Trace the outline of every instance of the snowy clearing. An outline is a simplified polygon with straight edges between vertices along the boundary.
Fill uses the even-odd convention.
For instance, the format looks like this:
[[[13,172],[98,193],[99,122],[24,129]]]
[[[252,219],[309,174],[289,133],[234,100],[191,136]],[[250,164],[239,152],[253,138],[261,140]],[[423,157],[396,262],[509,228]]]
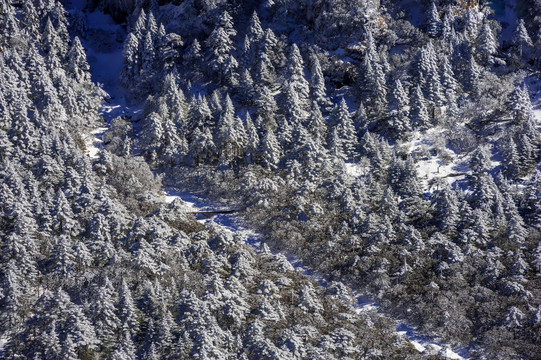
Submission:
[[[346,163],[344,164],[345,168],[345,172],[349,175],[353,177],[358,177],[363,176],[367,174],[367,167],[362,165],[358,163]]]
[[[99,152],[103,142],[102,138],[104,133],[108,130],[108,127],[100,127],[90,132],[90,135],[85,136],[85,143],[86,153],[91,159],[95,159],[99,157]]]
[[[444,136],[443,137],[444,130],[437,127],[426,131],[426,133],[416,132],[411,140],[404,142],[400,142],[395,146],[406,151],[404,152],[411,154],[416,162],[418,175],[425,192],[429,192],[433,190],[434,182],[439,179],[451,184],[459,180],[464,178],[464,175],[458,175],[467,169],[467,158],[460,156],[447,148],[443,142]]]

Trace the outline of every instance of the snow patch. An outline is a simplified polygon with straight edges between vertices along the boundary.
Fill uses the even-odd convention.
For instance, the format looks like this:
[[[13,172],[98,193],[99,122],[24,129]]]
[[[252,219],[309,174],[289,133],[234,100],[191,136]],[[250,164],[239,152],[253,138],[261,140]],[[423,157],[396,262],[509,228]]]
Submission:
[[[449,175],[453,173],[455,164],[453,162],[446,164],[440,159],[436,157],[426,160],[420,161],[417,166],[417,172],[422,182],[425,189],[430,189],[432,180],[438,178],[445,179],[448,183],[452,184],[456,178],[449,177]]]
[[[367,171],[367,168],[358,163],[345,163],[345,172],[349,175],[353,177],[358,177],[366,175]]]
[[[1,338],[0,339],[0,355],[3,355],[4,349],[9,340],[7,337],[3,337]]]
[[[99,110],[99,114],[103,117],[107,126],[97,128],[84,137],[87,155],[92,159],[99,158],[99,152],[103,147],[103,135],[107,130],[112,119],[121,116],[132,118],[142,111],[140,106],[131,104],[125,90],[121,85],[118,79],[123,66],[123,42],[126,36],[126,31],[113,20],[111,16],[99,11],[90,12],[84,11],[84,15],[87,19],[89,30],[87,36],[81,40],[87,54],[87,60],[90,65],[92,80],[101,85],[109,97]],[[73,0],[66,5],[69,11],[77,10],[81,11],[86,8],[87,0]]]
[[[402,149],[416,160],[417,173],[425,192],[431,192],[436,179],[441,179],[452,185],[457,180],[463,179],[465,175],[460,175],[467,167],[467,159],[464,157],[460,157],[450,149],[445,146],[444,139],[444,134],[445,130],[439,127],[436,127],[429,130],[424,133],[416,132],[411,140],[404,142],[399,142],[396,146]]]
[[[539,127],[540,125],[541,127],[541,109],[534,109],[533,112],[534,117]]]
[[[403,324],[398,327],[397,332],[398,334],[408,339],[413,346],[420,352],[429,355],[438,355],[447,359],[465,360],[469,358],[467,358],[467,351],[461,349],[462,355],[455,351],[447,347],[440,344],[434,342],[429,339],[420,335],[413,329]]]
[[[108,127],[100,127],[90,132],[91,135],[85,137],[85,143],[86,153],[91,159],[95,159],[99,157],[99,152],[102,147],[103,142],[102,138],[104,133],[108,130]]]

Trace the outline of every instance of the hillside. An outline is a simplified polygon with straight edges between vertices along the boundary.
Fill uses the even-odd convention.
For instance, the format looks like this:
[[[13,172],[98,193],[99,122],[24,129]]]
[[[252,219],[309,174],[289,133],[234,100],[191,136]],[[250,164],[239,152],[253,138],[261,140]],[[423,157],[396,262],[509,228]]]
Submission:
[[[541,15],[541,3],[534,1],[459,1],[279,0],[260,2],[197,0],[63,0],[0,1],[0,285],[0,357],[56,359],[462,359],[539,359],[541,351]]]

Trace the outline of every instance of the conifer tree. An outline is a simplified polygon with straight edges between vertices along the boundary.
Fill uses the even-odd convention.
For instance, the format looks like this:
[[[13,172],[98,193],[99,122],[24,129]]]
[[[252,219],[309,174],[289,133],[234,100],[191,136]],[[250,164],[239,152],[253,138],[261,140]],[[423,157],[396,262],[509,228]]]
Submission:
[[[316,101],[313,101],[308,122],[308,127],[307,125],[308,130],[312,136],[317,145],[325,146],[325,140],[327,137],[327,125],[320,110],[319,105]]]
[[[466,71],[466,81],[469,91],[476,96],[480,95],[479,94],[480,83],[480,79],[482,75],[482,69],[477,63],[473,55],[474,54],[470,54],[468,65]]]
[[[428,9],[426,15],[427,32],[431,38],[435,38],[439,37],[441,33],[442,29],[442,23],[438,11],[437,7],[434,1],[431,1]]]
[[[92,320],[95,327],[97,336],[104,348],[109,348],[114,342],[114,337],[119,325],[119,320],[115,313],[114,300],[114,290],[108,278],[106,277],[101,284],[94,289],[96,300],[91,305]]]
[[[311,84],[312,100],[317,102],[318,105],[324,109],[328,109],[331,105],[331,102],[328,97],[326,92],[325,79],[323,75],[318,57],[314,54],[311,59],[312,63],[311,76]]]
[[[274,87],[275,77],[275,69],[271,62],[270,58],[265,52],[260,53],[256,68],[255,78],[259,85],[260,86],[270,87]]]
[[[130,33],[132,33],[140,40],[142,39],[144,34],[146,31],[147,15],[143,8],[139,7],[139,11],[136,19],[135,22],[131,28],[130,26]],[[135,9],[134,10],[134,15],[137,11],[137,8]]]
[[[239,94],[238,95],[238,101],[251,105],[253,104],[255,93],[255,88],[253,79],[248,69],[244,69],[241,73],[239,78],[238,89]]]
[[[86,55],[80,41],[78,37],[75,37],[69,50],[67,56],[67,73],[73,77],[76,81],[80,82],[85,83],[90,81],[90,74],[89,72],[90,68],[87,62]]]
[[[485,21],[478,36],[477,41],[477,49],[480,56],[481,62],[485,65],[490,65],[494,63],[494,55],[497,53],[498,47],[497,41],[489,24],[487,21]]]
[[[532,118],[532,106],[530,98],[525,86],[523,85],[522,87],[518,86],[516,87],[511,95],[511,110],[515,124],[524,124],[528,122],[528,120]]]
[[[244,123],[244,127],[246,130],[247,136],[246,143],[247,141],[246,152],[246,164],[254,164],[259,157],[259,149],[260,139],[258,131],[252,121],[249,113],[247,111]]]
[[[533,43],[528,33],[523,19],[519,19],[515,28],[513,35],[512,42],[516,46],[519,56],[522,57],[524,51],[527,51],[533,44]]]
[[[225,103],[223,112],[218,122],[217,131],[215,138],[215,143],[219,150],[219,154],[223,165],[227,165],[232,161],[239,157],[244,153],[247,140],[247,135],[242,120],[235,116],[235,110],[228,94],[226,96]]]
[[[304,63],[299,50],[296,44],[293,44],[290,51],[288,65],[288,69],[289,77],[287,81],[287,86],[291,88],[291,92],[295,92],[299,100],[299,103],[303,110],[309,108],[309,86],[307,81],[304,76]]]
[[[264,32],[262,28],[261,23],[258,16],[256,11],[254,11],[250,19],[249,27],[248,30],[248,34],[247,34],[251,40],[252,41],[257,42],[262,39],[263,35],[264,37]]]
[[[294,82],[290,82],[286,85],[285,98],[284,104],[285,106],[284,112],[286,113],[286,118],[290,125],[294,127],[304,126],[307,119],[308,118],[307,105],[305,101],[309,99],[300,97]]]
[[[507,135],[504,146],[503,153],[503,157],[504,159],[502,163],[503,172],[508,179],[518,179],[520,172],[520,160],[516,145],[512,137]]]
[[[277,168],[282,156],[281,151],[280,145],[272,129],[266,129],[263,136],[261,140],[260,151],[262,155],[262,163],[264,167],[270,170],[275,170]]]
[[[424,130],[428,129],[430,124],[430,120],[427,108],[426,101],[419,85],[417,85],[413,91],[411,99],[411,108],[410,117],[411,115],[412,128],[417,129]]]
[[[453,189],[452,189],[446,184],[444,188],[438,191],[434,196],[434,200],[436,208],[435,219],[439,221],[440,230],[445,233],[450,235],[454,234],[457,228],[460,218],[458,203],[458,199]]]
[[[467,37],[469,41],[475,41],[478,35],[479,31],[479,26],[482,20],[483,14],[475,8],[468,8],[466,12],[465,20],[464,33]]]
[[[67,44],[64,44],[61,38],[54,27],[50,18],[48,17],[43,31],[42,38],[42,44],[48,59],[52,66],[59,67],[60,65],[60,60],[65,54],[67,50]]]
[[[29,36],[33,38],[37,38],[39,31],[40,24],[39,15],[36,9],[33,1],[26,1],[22,3],[21,16],[21,29]]]
[[[442,24],[442,39],[446,41],[449,41],[455,36],[453,24],[453,16],[451,11],[446,11],[443,17]]]
[[[350,159],[354,159],[356,152],[356,147],[358,141],[356,131],[354,126],[346,103],[343,97],[336,111],[336,118],[337,126],[336,124],[337,134],[341,140],[342,150],[345,155]]]
[[[459,84],[456,79],[452,68],[447,56],[443,56],[442,62],[443,62],[441,78],[442,85],[445,96],[446,102],[450,116],[456,116],[458,110],[457,99],[457,93],[459,89]]]
[[[211,69],[220,76],[220,83],[225,81],[229,84],[236,85],[238,76],[237,73],[238,63],[233,54],[234,48],[233,38],[237,33],[233,26],[232,18],[226,10],[220,16],[217,26],[209,36],[206,42],[209,49],[209,53],[208,58]]]
[[[120,79],[124,87],[130,88],[134,80],[138,79],[142,64],[141,53],[139,41],[138,37],[133,33],[129,33],[124,43],[123,56],[124,65],[121,74]]]
[[[188,163],[192,165],[192,166],[196,166],[201,164],[212,163],[216,157],[217,151],[216,145],[215,145],[212,134],[209,128],[196,128],[192,135],[193,141],[192,141],[188,155]]]
[[[389,127],[393,132],[394,136],[398,138],[404,138],[411,129],[411,126],[409,118],[409,99],[405,90],[404,89],[400,80],[396,79],[393,86],[391,102],[389,104]]]
[[[147,16],[146,25],[145,27],[147,32],[149,32],[153,38],[154,42],[156,40],[156,36],[158,33],[159,28],[155,18],[154,13],[152,9],[151,8]]]
[[[255,101],[259,115],[265,123],[265,127],[269,127],[275,130],[276,128],[276,124],[274,119],[278,108],[276,101],[274,97],[269,88],[263,85],[263,86],[256,86]]]
[[[329,135],[329,138],[327,142],[329,151],[329,154],[333,155],[337,160],[341,160],[344,161],[348,158],[347,157],[346,153],[345,155],[343,150],[344,148],[342,140],[339,135],[337,127],[334,127]]]
[[[137,91],[140,95],[144,96],[153,89],[154,82],[157,68],[156,64],[158,59],[157,58],[156,48],[154,40],[150,31],[146,31],[142,44],[141,53],[141,65],[139,77],[141,84],[138,86]]]
[[[183,91],[178,86],[176,73],[172,72],[166,75],[162,87],[159,102],[163,101],[166,106],[166,111],[169,116],[171,121],[181,133],[185,133],[187,127],[188,105]]]
[[[441,106],[444,100],[442,91],[442,87],[439,74],[439,70],[437,64],[437,59],[432,41],[421,49],[417,65],[418,69],[418,78],[425,95],[426,99],[436,106]]]
[[[267,28],[262,39],[260,40],[259,53],[260,58],[264,53],[268,58],[273,68],[277,68],[281,67],[284,60],[286,60],[282,58],[285,56],[281,52],[278,45],[278,39],[274,33],[271,28]]]
[[[199,76],[200,70],[202,64],[203,58],[201,46],[197,38],[195,38],[192,43],[183,54],[183,64],[190,69],[193,73],[196,80]]]
[[[201,97],[192,97],[190,101],[188,112],[188,123],[186,127],[184,127],[184,135],[191,141],[193,133],[198,128],[201,132],[205,129],[209,129],[212,125],[212,114],[205,96]]]
[[[12,327],[18,326],[23,318],[25,292],[22,287],[24,279],[24,274],[21,273],[14,260],[11,260],[3,265],[4,271],[1,287],[2,295],[0,302],[2,310],[0,312],[1,325],[0,329],[5,333],[8,333]]]
[[[473,153],[469,163],[469,167],[472,173],[473,183],[477,182],[479,178],[485,174],[491,167],[490,153],[489,149],[485,146],[480,146]]]

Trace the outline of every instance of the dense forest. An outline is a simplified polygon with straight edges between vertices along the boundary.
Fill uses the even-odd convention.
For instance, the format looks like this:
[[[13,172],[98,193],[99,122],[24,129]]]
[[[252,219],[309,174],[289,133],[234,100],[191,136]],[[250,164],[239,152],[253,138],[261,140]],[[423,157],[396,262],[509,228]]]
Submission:
[[[446,359],[446,351],[420,351],[396,330],[398,321],[472,359],[541,359],[541,108],[541,1],[287,0],[246,1],[230,0],[0,0],[0,358],[15,359]],[[244,234],[199,217],[179,198],[167,202],[168,188],[199,194],[230,209],[261,239],[255,246]],[[379,311],[359,311],[359,292],[376,301]],[[290,263],[291,256],[299,259],[318,276],[303,275]],[[118,47],[120,69],[115,74],[114,59]],[[94,136],[102,128],[98,145]]]

